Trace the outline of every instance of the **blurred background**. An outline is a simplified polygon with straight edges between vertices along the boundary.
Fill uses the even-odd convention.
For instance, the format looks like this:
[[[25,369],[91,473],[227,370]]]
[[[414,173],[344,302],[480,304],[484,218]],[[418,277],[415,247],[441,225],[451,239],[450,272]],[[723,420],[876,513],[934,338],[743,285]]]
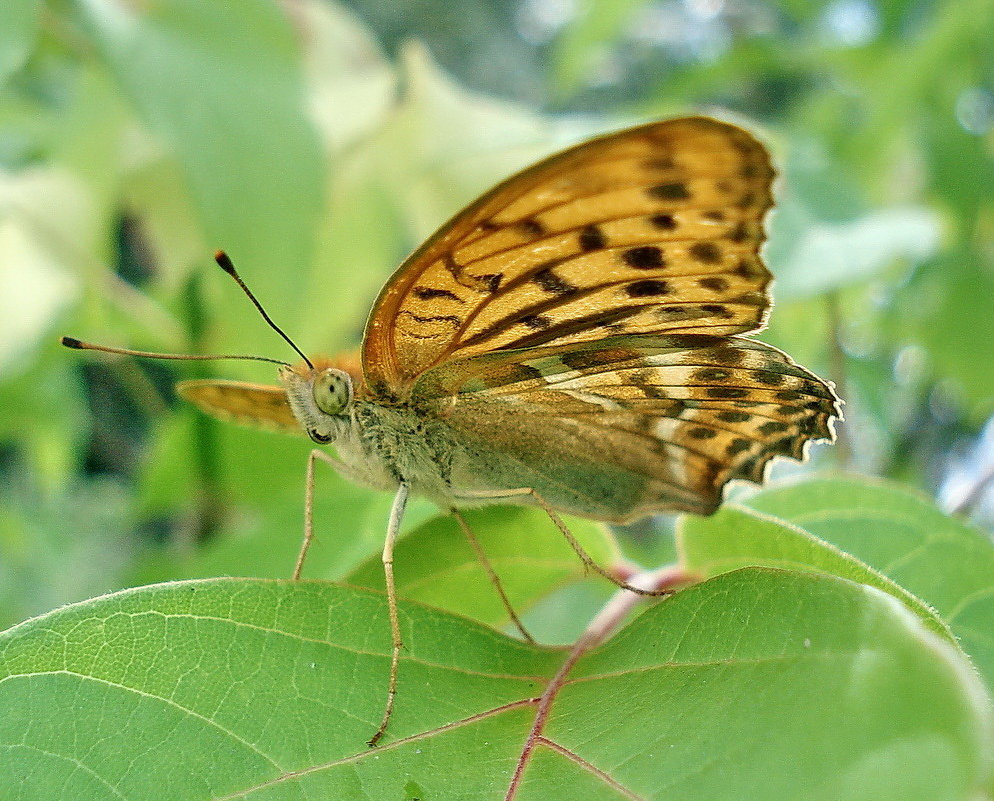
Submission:
[[[61,333],[118,346],[164,351],[249,353],[288,360],[292,355],[210,258],[224,247],[275,319],[310,355],[355,348],[375,292],[401,259],[448,216],[506,174],[585,136],[655,118],[705,112],[740,121],[769,142],[781,176],[766,256],[777,278],[771,327],[760,336],[839,385],[847,418],[836,447],[819,447],[808,465],[779,464],[774,476],[839,469],[898,480],[992,530],[994,508],[994,0],[837,0],[824,4],[746,0],[370,0],[226,0],[19,0],[0,7],[0,626],[102,592],[155,580],[225,574],[288,577],[300,540],[307,441],[217,424],[178,401],[171,387],[179,379],[211,376],[276,383],[271,366],[233,362],[176,364],[70,352],[56,345]],[[341,578],[380,550],[390,498],[349,486],[328,471],[318,476],[317,543],[305,574]],[[622,533],[622,545],[646,562],[665,559],[671,521],[660,517]],[[434,513],[429,504],[413,505],[410,526]]]

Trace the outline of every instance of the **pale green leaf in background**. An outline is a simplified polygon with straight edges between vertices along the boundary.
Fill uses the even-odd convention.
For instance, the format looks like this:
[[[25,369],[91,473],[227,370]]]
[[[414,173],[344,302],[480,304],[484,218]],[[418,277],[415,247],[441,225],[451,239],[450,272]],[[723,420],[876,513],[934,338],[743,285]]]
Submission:
[[[271,299],[272,313],[285,320],[290,309],[284,298],[302,285],[301,278],[313,255],[315,230],[322,207],[324,162],[313,125],[307,115],[299,51],[290,22],[273,3],[251,0],[234,5],[175,0],[142,9],[140,14],[125,4],[102,2],[81,6],[84,20],[108,68],[141,117],[175,154],[200,214],[207,238],[215,247],[230,250],[263,296]]]
[[[14,0],[0,5],[0,92],[12,73],[22,67],[30,54],[35,42],[43,8],[42,0]]]
[[[513,608],[521,616],[554,590],[583,578],[587,574],[584,565],[542,510],[519,507],[502,507],[488,510],[466,510],[463,514],[502,583]],[[455,518],[448,515],[428,520],[400,541],[395,551],[395,571],[398,593],[405,598],[429,604],[469,616],[493,626],[507,629],[509,621],[506,611]],[[619,556],[614,542],[603,524],[567,516],[565,520],[573,534],[596,563],[609,568],[617,562]],[[366,587],[383,588],[383,565],[377,555],[344,577],[348,583]]]

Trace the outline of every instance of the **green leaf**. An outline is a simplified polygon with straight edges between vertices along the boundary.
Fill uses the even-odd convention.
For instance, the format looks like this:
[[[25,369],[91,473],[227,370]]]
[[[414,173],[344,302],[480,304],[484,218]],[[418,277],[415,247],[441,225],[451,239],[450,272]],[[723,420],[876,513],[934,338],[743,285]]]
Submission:
[[[213,455],[218,473],[210,478],[217,496],[210,505],[225,524],[217,538],[198,549],[156,554],[138,578],[142,581],[227,575],[286,578],[291,575],[303,537],[306,462],[312,446],[307,439],[211,421],[217,438]],[[321,461],[315,464],[314,527],[315,537],[303,568],[305,578],[339,579],[382,549],[393,493],[373,491],[350,482]],[[159,429],[147,474],[143,478],[145,504],[153,509],[179,506],[192,513],[194,504],[202,502],[194,434],[189,418],[173,421]],[[436,506],[423,498],[411,499],[404,520],[405,532],[437,512]],[[201,412],[190,410],[190,417]]]
[[[994,686],[994,546],[982,532],[941,512],[923,497],[886,482],[864,478],[820,478],[795,485],[765,490],[748,499],[750,507],[785,518],[858,558],[937,610],[991,686]]]
[[[481,510],[465,510],[463,514],[498,576],[515,611],[521,615],[554,590],[583,578],[588,571],[543,510],[520,507],[495,507]],[[394,566],[398,594],[406,599],[418,601],[459,613],[497,627],[507,627],[509,619],[497,593],[454,517],[447,515],[429,520],[401,540],[396,546]],[[619,556],[613,540],[603,524],[569,517],[564,521],[597,565],[608,566]],[[381,560],[376,556],[345,578],[350,584],[382,589],[384,580]]]
[[[400,606],[405,642],[396,710],[385,742],[375,750],[365,745],[381,713],[390,652],[386,609],[380,594],[324,584],[231,580],[180,583],[141,588],[62,609],[0,634],[0,747],[4,755],[0,798],[26,801],[254,798],[411,799],[502,798],[523,766],[514,798],[655,799],[880,799],[969,801],[989,788],[991,709],[963,659],[886,594],[830,576],[747,569],[702,583],[650,608],[610,641],[567,664],[565,650],[528,646],[459,618],[414,604]],[[526,749],[528,733],[537,722],[542,736]]]
[[[785,299],[804,298],[849,286],[857,282],[866,281],[897,260],[903,259],[916,264],[934,255],[939,243],[939,228],[937,215],[921,207],[891,208],[874,211],[852,221],[832,222],[813,218],[803,219],[803,212],[788,205],[775,219],[773,236],[780,251],[786,250],[789,242],[789,253],[771,253],[771,261],[775,264],[777,295]]]
[[[903,588],[850,555],[796,525],[746,509],[725,505],[712,517],[684,516],[678,529],[681,563],[685,569],[709,577],[747,566],[766,566],[788,569],[821,571],[874,587],[895,597],[921,618],[924,625],[951,642],[956,642],[945,625],[928,606]]]
[[[312,257],[315,229],[322,206],[324,165],[315,131],[305,112],[303,80],[296,38],[288,20],[274,3],[254,0],[233,4],[179,0],[142,6],[79,4],[97,52],[152,131],[166,143],[181,165],[209,243],[230,250],[260,296],[272,299],[269,310],[276,320],[292,319],[290,313]]]
[[[0,6],[0,88],[14,72],[20,68],[27,59],[33,47],[38,31],[41,17],[42,5],[41,0],[16,0],[16,2],[4,3]]]

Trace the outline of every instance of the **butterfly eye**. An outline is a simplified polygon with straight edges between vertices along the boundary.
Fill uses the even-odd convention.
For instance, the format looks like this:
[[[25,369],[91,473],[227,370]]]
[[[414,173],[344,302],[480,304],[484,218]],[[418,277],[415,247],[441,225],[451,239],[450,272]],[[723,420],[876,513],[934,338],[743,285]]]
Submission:
[[[319,374],[315,380],[313,388],[314,401],[320,410],[329,415],[338,415],[349,405],[352,399],[352,389],[351,380],[346,372],[333,369],[327,369]]]

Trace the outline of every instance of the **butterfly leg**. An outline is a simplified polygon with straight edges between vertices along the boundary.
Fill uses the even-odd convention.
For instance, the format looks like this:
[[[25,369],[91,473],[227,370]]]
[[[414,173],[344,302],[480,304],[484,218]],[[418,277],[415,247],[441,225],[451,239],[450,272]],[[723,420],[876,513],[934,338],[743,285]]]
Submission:
[[[306,556],[313,539],[314,468],[315,462],[318,458],[331,465],[340,474],[346,477],[352,477],[352,472],[348,465],[325,452],[317,449],[312,449],[308,458],[305,483],[304,536],[295,565],[292,577],[293,581],[299,579]]]
[[[452,508],[451,512],[456,519],[475,552],[476,556],[496,590],[511,620],[527,642],[534,644],[535,640],[525,628],[510,602],[500,580],[480,543],[465,518],[459,510]]]
[[[377,730],[368,742],[369,747],[374,747],[385,733],[393,710],[397,689],[397,679],[400,653],[403,645],[400,632],[393,567],[393,550],[409,494],[409,484],[401,483],[395,496],[390,515],[387,533],[382,554],[391,630],[392,648],[390,672],[386,706],[382,720]]]
[[[589,555],[549,503],[533,488],[517,488],[489,492],[483,491],[464,494],[457,497],[466,500],[490,499],[497,501],[530,495],[547,514],[585,566],[613,583],[620,588],[625,589],[640,595],[653,596],[663,596],[672,594],[674,589],[648,590],[634,586],[615,576],[595,562]]]

